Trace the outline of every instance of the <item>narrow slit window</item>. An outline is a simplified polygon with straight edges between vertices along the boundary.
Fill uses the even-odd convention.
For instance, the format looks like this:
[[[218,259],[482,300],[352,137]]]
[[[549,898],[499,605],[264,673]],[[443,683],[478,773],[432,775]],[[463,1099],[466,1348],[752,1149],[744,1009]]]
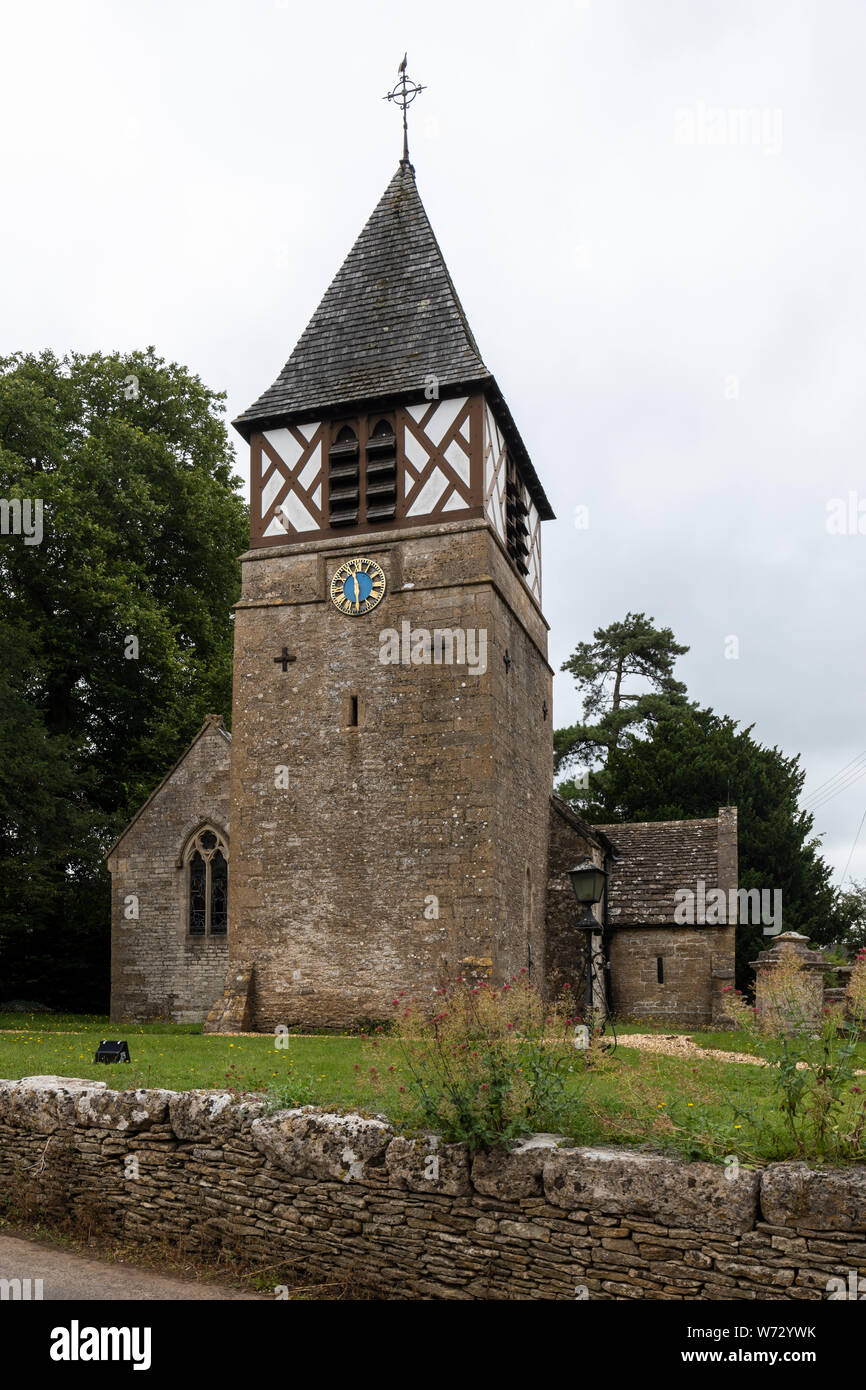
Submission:
[[[225,935],[227,931],[228,879],[228,865],[223,853],[218,849],[210,862],[211,880],[210,905],[210,932],[216,935]]]
[[[202,936],[206,934],[207,907],[206,879],[207,875],[206,863],[197,849],[189,861],[189,931],[191,935]]]
[[[660,985],[664,983],[664,966],[663,959],[660,955],[657,959],[657,981]]]
[[[358,696],[353,694],[350,698],[349,722],[352,727],[358,727]]]

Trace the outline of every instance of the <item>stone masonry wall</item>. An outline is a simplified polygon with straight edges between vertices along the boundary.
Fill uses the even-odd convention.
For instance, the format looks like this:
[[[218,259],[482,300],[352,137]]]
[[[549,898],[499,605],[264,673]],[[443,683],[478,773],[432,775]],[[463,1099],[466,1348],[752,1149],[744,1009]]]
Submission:
[[[451,522],[373,537],[338,538],[252,552],[243,559],[244,589],[236,614],[231,789],[233,841],[230,880],[230,954],[233,962],[253,961],[252,1026],[265,1031],[279,1024],[331,1027],[389,1015],[400,990],[427,989],[467,968],[499,979],[527,964],[529,940],[542,955],[548,802],[552,772],[550,671],[546,661],[546,625],[484,522]],[[487,633],[487,669],[478,675],[457,664],[382,664],[379,633],[388,628],[401,634],[404,622],[412,629],[471,629]],[[351,555],[368,555],[383,565],[388,593],[376,609],[360,619],[341,615],[328,600],[329,579],[339,564]],[[284,674],[272,659],[285,645],[296,658]],[[358,700],[358,726],[351,725],[352,696]]]
[[[625,854],[620,866],[614,865],[611,905],[610,964],[612,1008],[620,1018],[654,1019],[692,1026],[727,1026],[724,989],[734,985],[735,923],[680,925],[673,924],[677,888],[695,890],[698,878],[728,894],[738,886],[737,809],[721,807],[717,819],[600,826]]]
[[[0,1082],[0,1191],[99,1213],[110,1231],[141,1244],[169,1240],[194,1253],[228,1249],[315,1277],[338,1278],[388,1297],[482,1299],[820,1300],[828,1297],[828,1280],[866,1274],[866,1168],[811,1170],[803,1163],[782,1163],[728,1177],[723,1167],[625,1150],[558,1147],[552,1136],[535,1136],[509,1153],[469,1156],[464,1146],[400,1138],[382,1120],[303,1109],[267,1115],[260,1103],[235,1101],[225,1092],[114,1091],[92,1081],[39,1077]]]
[[[696,1027],[723,1022],[719,985],[714,973],[718,967],[723,970],[722,984],[733,984],[733,927],[648,927],[620,928],[611,933],[610,949],[613,1009],[618,1017],[643,1021],[656,1020]],[[662,983],[658,979],[658,959],[662,961]]]
[[[585,977],[584,935],[574,928],[580,914],[567,872],[579,862],[588,858],[599,867],[605,866],[605,851],[598,839],[567,807],[556,798],[550,801],[549,826],[549,852],[546,919],[546,978],[548,988],[555,996],[564,985],[569,985],[577,1002],[582,1002]]]
[[[145,806],[111,852],[108,862],[112,877],[111,1018],[118,1022],[159,1018],[179,1022],[201,1022],[223,990],[228,960],[226,936],[190,937],[187,927],[187,874],[179,859],[189,838],[206,819],[228,836],[230,738],[211,720]],[[138,899],[138,917],[126,917],[123,905],[130,894]]]

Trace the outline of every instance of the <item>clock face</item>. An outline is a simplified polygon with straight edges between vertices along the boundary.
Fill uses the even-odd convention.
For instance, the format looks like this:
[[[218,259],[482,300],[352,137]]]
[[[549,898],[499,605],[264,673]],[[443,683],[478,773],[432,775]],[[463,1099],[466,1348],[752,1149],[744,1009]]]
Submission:
[[[379,564],[368,558],[353,558],[342,564],[333,575],[330,586],[331,601],[340,612],[348,616],[360,616],[369,612],[379,604],[386,591],[385,575]]]

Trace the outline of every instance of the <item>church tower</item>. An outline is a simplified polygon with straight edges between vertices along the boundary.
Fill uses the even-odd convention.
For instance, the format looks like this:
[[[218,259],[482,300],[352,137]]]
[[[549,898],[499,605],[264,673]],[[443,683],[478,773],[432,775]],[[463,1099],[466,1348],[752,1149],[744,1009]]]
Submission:
[[[251,456],[251,543],[242,560],[243,592],[236,611],[231,786],[230,960],[236,970],[252,964],[249,1023],[262,1031],[280,1024],[333,1027],[390,1015],[399,992],[426,994],[445,977],[466,974],[500,980],[524,966],[543,976],[549,801],[552,783],[551,674],[541,602],[540,522],[553,514],[512,416],[475,342],[416,188],[414,169],[405,156],[275,383],[235,421]]]

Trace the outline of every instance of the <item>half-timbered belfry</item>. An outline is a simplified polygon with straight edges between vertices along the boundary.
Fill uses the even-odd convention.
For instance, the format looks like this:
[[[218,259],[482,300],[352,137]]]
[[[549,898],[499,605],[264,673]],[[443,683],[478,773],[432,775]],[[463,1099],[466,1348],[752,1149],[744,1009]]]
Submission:
[[[283,547],[286,543],[429,527],[432,520],[479,520],[491,527],[536,602],[540,602],[540,520],[553,515],[506,403],[482,360],[418,194],[412,165],[403,161],[275,383],[234,423],[251,445],[251,547]]]

